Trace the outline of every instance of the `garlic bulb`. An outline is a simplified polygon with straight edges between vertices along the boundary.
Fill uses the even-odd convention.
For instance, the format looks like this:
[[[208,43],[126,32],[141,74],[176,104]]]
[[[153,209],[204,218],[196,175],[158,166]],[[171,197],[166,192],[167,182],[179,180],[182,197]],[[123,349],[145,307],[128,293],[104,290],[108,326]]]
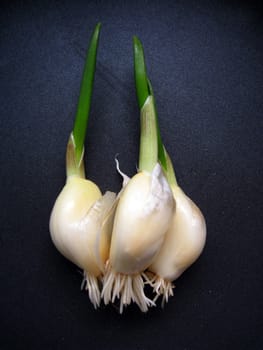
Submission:
[[[67,258],[80,267],[88,266],[87,260],[88,254],[81,252],[87,243],[83,244],[86,239],[85,234],[82,233],[90,220],[88,213],[90,209],[94,204],[102,195],[98,187],[91,181],[76,176],[72,176],[67,179],[66,184],[57,198],[52,211],[50,221],[50,231],[53,242],[58,250]],[[95,276],[99,273],[98,268],[94,267]]]
[[[172,287],[172,281],[176,280],[187,268],[195,262],[202,252],[206,239],[206,224],[203,216],[200,210],[196,205],[183,191],[178,185],[173,185],[172,188],[173,193],[176,204],[176,210],[173,217],[172,222],[168,230],[161,250],[148,270],[154,273],[154,277],[150,279],[150,283],[153,287],[157,295],[163,295],[163,303],[168,301],[168,297],[173,294]]]
[[[50,230],[52,241],[61,254],[85,271],[84,272],[83,286],[86,285],[90,299],[96,308],[100,303],[100,292],[98,282],[104,270],[105,263],[109,256],[110,240],[114,214],[116,194],[107,191],[103,197],[101,192],[95,183],[82,177],[83,165],[76,168],[76,161],[73,135],[71,135],[67,149],[67,164],[68,174],[66,183],[55,203],[50,218]],[[82,169],[78,174],[75,169]],[[83,157],[79,163],[83,164]]]
[[[157,163],[151,174],[144,171],[140,172],[133,177],[128,183],[121,194],[115,215],[112,236],[110,251],[110,257],[104,278],[102,295],[105,303],[114,302],[116,298],[120,298],[120,312],[123,312],[123,306],[128,305],[132,301],[136,302],[143,312],[147,311],[148,307],[153,305],[152,301],[145,296],[143,290],[144,284],[142,276],[145,269],[151,264],[162,245],[164,240],[165,234],[170,224],[174,209],[174,203],[172,193],[159,164]]]

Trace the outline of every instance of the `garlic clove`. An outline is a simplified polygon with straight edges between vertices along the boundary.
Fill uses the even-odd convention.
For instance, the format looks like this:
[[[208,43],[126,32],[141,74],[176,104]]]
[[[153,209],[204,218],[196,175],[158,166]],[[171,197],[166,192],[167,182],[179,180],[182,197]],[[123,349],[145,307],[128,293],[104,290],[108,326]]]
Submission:
[[[190,266],[196,261],[202,252],[206,241],[206,225],[204,217],[200,210],[196,205],[183,191],[179,186],[173,184],[172,189],[176,205],[176,210],[173,217],[172,222],[168,230],[163,244],[159,253],[154,260],[148,270],[154,273],[155,277],[151,279],[150,283],[153,287],[155,292],[159,295],[163,294],[167,302],[168,298],[168,295],[172,295],[171,282],[176,279]],[[166,293],[168,289],[170,292]]]
[[[131,301],[135,301],[143,311],[147,311],[148,307],[154,304],[144,295],[143,286],[142,273],[152,262],[161,247],[172,218],[174,210],[174,201],[172,192],[158,162],[151,173],[143,171],[135,175],[127,184],[122,191],[119,200],[115,215],[111,243],[110,256],[103,282],[102,296],[106,305],[110,301],[114,302],[116,297],[121,298],[121,312],[124,305],[128,305]]]

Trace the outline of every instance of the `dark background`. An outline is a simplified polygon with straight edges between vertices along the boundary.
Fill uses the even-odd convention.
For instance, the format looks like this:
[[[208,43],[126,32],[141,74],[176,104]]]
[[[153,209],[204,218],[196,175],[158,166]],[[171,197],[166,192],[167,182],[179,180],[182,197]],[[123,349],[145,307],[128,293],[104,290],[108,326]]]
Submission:
[[[262,211],[263,51],[262,47],[263,35],[262,9],[254,2],[212,1],[19,1],[1,2],[0,17],[1,56],[0,135],[1,144],[0,161],[1,166],[0,289],[0,349],[124,349],[128,350],[167,349],[191,350],[200,349],[263,349],[262,296]],[[52,245],[48,228],[49,216],[54,202],[65,181],[64,158],[65,148],[73,123],[86,49],[93,27],[99,20],[103,24],[101,36],[86,149],[86,166],[88,177],[96,182],[103,191],[110,189],[118,192],[122,182],[115,170],[114,157],[118,153],[122,170],[130,175],[136,172],[139,134],[139,113],[136,100],[133,74],[132,35],[137,34],[143,42],[148,70],[155,92],[163,138],[174,162],[179,183],[185,191],[202,209],[207,221],[208,235],[206,247],[200,259],[176,283],[175,295],[163,311],[159,306],[145,314],[140,313],[136,306],[127,308],[121,317],[112,305],[94,310],[86,294],[80,291],[81,276],[77,268],[61,256]]]

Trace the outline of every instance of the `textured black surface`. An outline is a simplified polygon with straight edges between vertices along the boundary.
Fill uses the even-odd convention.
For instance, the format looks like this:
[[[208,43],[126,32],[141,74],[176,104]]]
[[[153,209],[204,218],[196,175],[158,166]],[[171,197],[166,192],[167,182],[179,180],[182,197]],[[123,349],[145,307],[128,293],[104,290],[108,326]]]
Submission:
[[[1,166],[0,295],[1,324],[0,349],[124,349],[128,350],[169,349],[189,350],[202,349],[263,349],[262,324],[262,264],[262,207],[263,55],[262,42],[263,38],[262,11],[254,2],[186,1],[167,1],[27,1],[1,2],[0,18],[1,54],[0,58],[1,80],[0,111]],[[95,312],[84,292],[80,292],[81,277],[77,268],[65,260],[55,249],[50,239],[48,228],[49,215],[56,197],[65,182],[64,155],[67,139],[72,127],[87,43],[96,21],[103,23],[86,150],[86,173],[103,189],[119,190],[121,182],[114,165],[114,157],[118,152],[121,168],[130,175],[135,172],[138,152],[139,118],[133,78],[132,35],[138,34],[144,45],[148,70],[155,91],[163,137],[174,162],[179,182],[187,194],[200,206],[207,220],[208,240],[203,256],[176,283],[175,295],[164,310],[157,308],[144,315],[135,307],[129,307],[121,317],[113,307],[103,307]]]

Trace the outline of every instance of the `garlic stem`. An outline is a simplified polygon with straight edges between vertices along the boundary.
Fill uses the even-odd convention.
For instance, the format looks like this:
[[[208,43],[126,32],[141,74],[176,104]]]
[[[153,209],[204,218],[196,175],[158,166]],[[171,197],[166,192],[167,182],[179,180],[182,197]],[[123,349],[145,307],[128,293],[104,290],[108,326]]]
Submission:
[[[164,147],[166,163],[167,167],[165,171],[165,169],[163,169],[165,173],[167,180],[171,187],[179,184],[177,182],[175,173],[171,159],[165,148]]]
[[[135,78],[136,90],[139,107],[141,110],[147,98],[150,94],[149,89],[147,78],[146,70],[143,47],[139,39],[135,36],[133,37],[134,59],[134,66]]]
[[[75,144],[75,155],[77,164],[80,163],[83,156],[83,149],[86,132],[91,102],[92,90],[93,86],[96,63],[97,50],[98,44],[101,25],[99,22],[96,26],[90,41],[90,43],[87,54],[80,90],[80,94],[77,109],[75,121],[73,131],[73,137]]]
[[[151,172],[156,164],[158,160],[158,150],[157,135],[157,131],[155,119],[154,109],[152,96],[148,96],[141,110],[140,116],[141,124],[140,144],[139,159],[139,171],[146,171]]]
[[[152,86],[150,81],[148,77],[147,78],[147,79],[149,91],[153,99],[154,112],[156,120],[157,133],[158,141],[158,159],[160,163],[162,166],[163,170],[166,170],[167,168],[165,152],[165,148],[164,148],[161,136],[159,124],[158,115],[156,105],[156,103]]]
[[[166,171],[166,162],[165,153],[161,138],[160,129],[159,131],[157,112],[153,91],[150,81],[147,75],[144,54],[143,47],[140,41],[137,37],[133,37],[134,47],[134,64],[135,78],[137,98],[141,113],[145,107],[146,102],[151,106],[147,109],[151,116],[147,119],[155,118],[155,123],[152,119],[152,124],[156,130],[157,134],[155,141],[155,143],[157,139],[158,154],[158,158],[162,166]],[[140,147],[141,152],[140,155],[140,160],[142,157],[144,158],[144,151],[147,159],[147,153],[149,153],[151,149],[152,145],[150,143],[147,148],[147,144],[145,147]],[[144,163],[144,159],[141,161]],[[145,165],[148,167],[148,164]],[[141,166],[138,167],[141,169]]]
[[[142,45],[140,41],[137,37],[133,37],[134,59],[134,71],[136,87],[137,97],[140,110],[141,130],[140,142],[139,165],[139,169],[140,171],[144,170],[150,172],[152,171],[154,167],[158,160],[158,150],[157,133],[155,112],[153,99],[149,91],[149,87],[147,78],[146,69],[144,58],[144,54]]]
[[[83,151],[80,159],[78,160],[77,161],[76,152],[76,148],[73,133],[71,133],[68,141],[66,153],[66,174],[68,179],[71,175],[75,175],[81,178],[85,179],[85,170],[83,158],[84,158],[84,148],[83,146]]]

